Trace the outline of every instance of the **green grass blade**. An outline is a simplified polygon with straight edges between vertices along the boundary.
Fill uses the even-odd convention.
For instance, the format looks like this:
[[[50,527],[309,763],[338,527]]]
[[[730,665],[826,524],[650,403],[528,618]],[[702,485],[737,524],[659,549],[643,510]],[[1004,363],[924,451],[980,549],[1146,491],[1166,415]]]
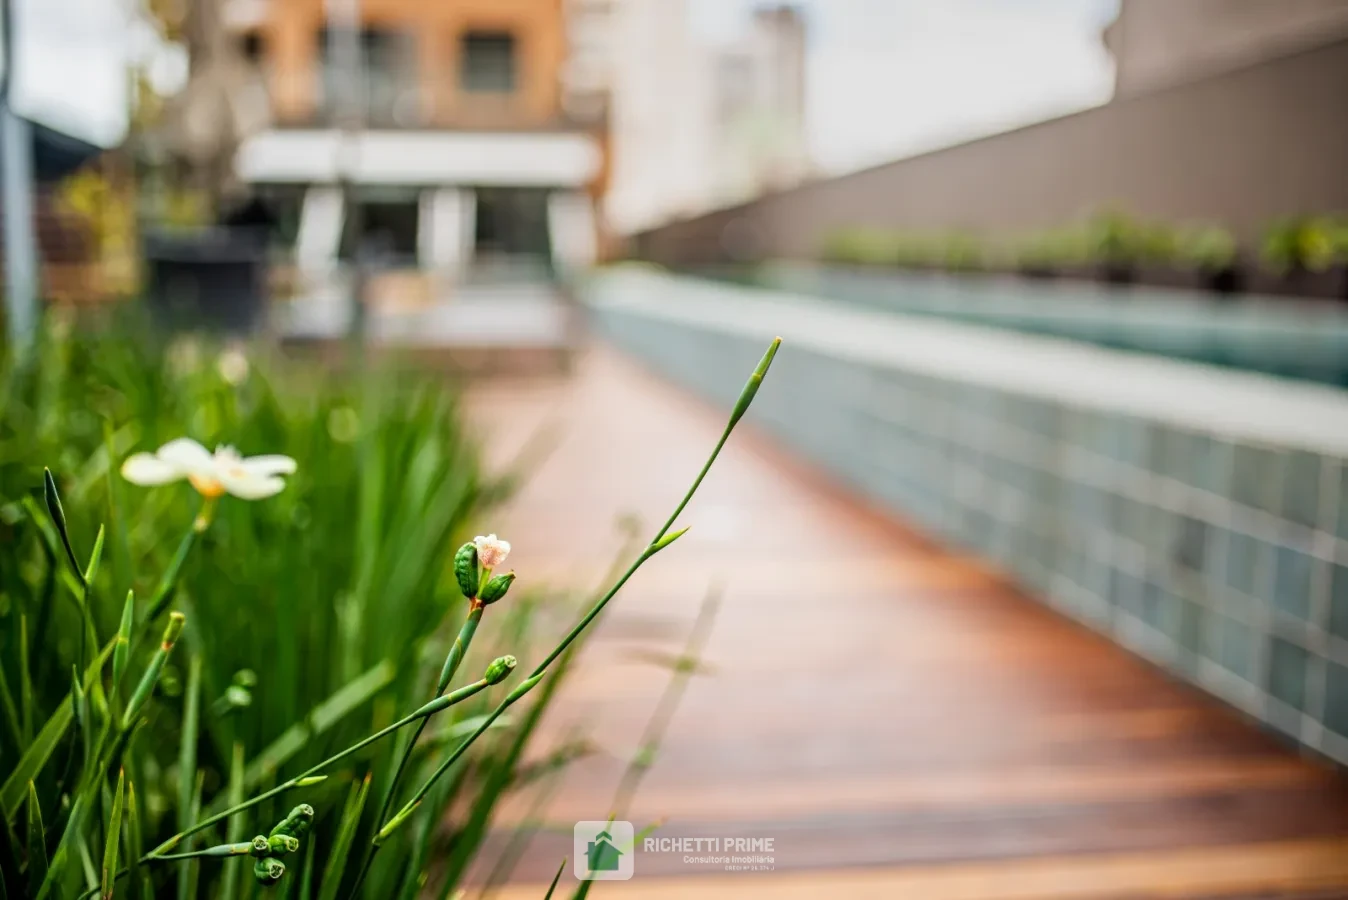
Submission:
[[[84,809],[84,797],[76,797],[60,841],[50,863],[47,873],[37,894],[35,900],[44,900],[56,890],[57,881],[60,877],[73,844],[83,825]]]
[[[21,752],[25,749],[21,727],[20,717],[7,678],[4,673],[4,666],[0,663],[0,705],[3,709],[5,720],[11,732],[15,747]]]
[[[29,895],[35,894],[45,878],[49,863],[45,843],[45,830],[42,819],[38,797],[34,784],[30,781],[28,785],[27,808],[27,850]]]
[[[49,517],[31,496],[26,496],[22,499],[21,504],[28,516],[38,529],[43,544],[49,552],[53,562],[61,559],[64,554],[60,538]],[[70,568],[64,565],[56,565],[58,577],[67,587],[73,596],[80,596],[82,587],[75,574]]]
[[[244,800],[244,771],[245,754],[244,745],[236,740],[233,746],[231,755],[230,776],[226,799],[230,808],[239,804]],[[222,877],[221,900],[234,900],[237,892],[238,878],[243,865],[230,862],[226,862]],[[245,817],[243,812],[230,817],[226,823],[227,842],[232,843],[242,842],[244,834]]]
[[[68,693],[57,709],[44,725],[6,780],[0,787],[0,806],[7,821],[13,821],[25,796],[28,782],[34,781],[69,726],[73,718],[72,699]],[[97,676],[113,648],[111,641],[86,670],[84,682],[87,688]]]
[[[299,900],[313,900],[313,875],[315,867],[315,839],[311,831],[306,843],[304,858],[304,866],[301,878]],[[227,897],[223,900],[233,900]]]
[[[92,585],[99,571],[104,548],[105,536],[105,527],[100,524],[90,558],[83,575],[86,585]]]
[[[358,788],[354,786],[346,804],[338,830],[337,837],[323,874],[320,887],[319,900],[335,900],[355,836],[358,829],[372,778],[368,774]]]
[[[101,892],[102,900],[112,900],[116,878],[118,858],[120,847],[125,791],[125,773],[124,769],[119,772],[106,834],[105,848],[101,873]]]
[[[101,885],[98,870],[95,866],[92,854],[89,847],[89,843],[85,836],[81,835],[78,839],[78,846],[81,865],[83,871],[85,882],[89,889],[97,893],[101,893]]]
[[[189,527],[180,542],[168,566],[165,570],[148,603],[145,618],[146,624],[152,623],[168,606],[172,599],[182,567],[196,539],[197,533],[195,527]]]
[[[56,529],[62,544],[71,569],[82,577],[82,570],[79,564],[68,534],[67,523],[55,481],[50,469],[44,468],[44,497],[49,516]]]
[[[595,882],[590,880],[580,881],[580,883],[572,896],[572,900],[585,900],[592,886]],[[640,845],[644,838],[655,831],[657,826],[655,823],[647,826],[634,836],[634,847]]]
[[[543,900],[551,900],[567,864],[568,858],[564,857],[559,866]]]
[[[454,849],[446,866],[446,876],[449,884],[458,884],[466,873],[485,835],[495,808],[514,781],[517,766],[530,739],[565,679],[576,652],[585,645],[583,640],[562,655],[554,667],[552,677],[546,681],[529,710],[522,719],[515,733],[509,736],[508,749],[498,757],[491,760],[480,786],[467,821],[457,836]]]
[[[87,696],[80,683],[77,671],[72,667],[71,676],[72,688],[71,692],[73,717],[79,729],[84,755],[84,762],[87,766],[91,760],[93,741],[93,723],[90,717],[90,708]]]
[[[183,831],[196,821],[193,806],[200,806],[195,791],[197,779],[197,755],[202,669],[202,661],[199,653],[193,653],[189,660],[189,668],[180,733],[178,780],[179,793],[178,802],[178,828]],[[193,864],[180,866],[178,873],[178,895],[181,900],[190,900]],[[190,849],[191,837],[183,844],[183,850]]]
[[[372,698],[391,683],[397,671],[392,662],[386,660],[377,664],[339,689],[314,709],[305,720],[290,727],[257,755],[248,765],[244,779],[245,790],[251,790],[273,775],[288,761],[307,746],[311,740],[324,734],[347,715]],[[213,814],[228,807],[227,802],[217,802],[207,812]]]
[[[19,657],[20,679],[20,710],[21,746],[26,748],[31,745],[33,738],[33,726],[35,695],[31,676],[28,634],[28,620],[26,614],[19,614]]]
[[[178,895],[181,900],[192,900],[198,896],[198,884],[200,873],[200,862],[196,859],[191,859],[180,865],[178,885]],[[189,821],[195,821],[200,814],[202,795],[204,789],[205,771],[197,771],[193,788],[191,804],[188,813]],[[183,846],[188,846],[186,841]]]
[[[132,566],[128,532],[123,511],[123,480],[119,477],[116,466],[108,465],[106,471],[110,526],[113,537],[112,556],[114,583],[118,585],[129,584],[132,579]],[[119,444],[113,431],[111,420],[104,420],[104,448],[106,457],[109,461],[120,457]],[[133,441],[132,426],[128,425],[120,431],[126,438],[120,445],[127,448]]]
[[[128,862],[127,893],[130,900],[140,900],[147,896],[140,869],[139,859],[143,852],[143,839],[140,815],[133,781],[128,778],[127,785],[126,810],[126,843],[125,850]]]
[[[112,689],[115,696],[126,669],[130,650],[131,633],[134,623],[135,604],[134,591],[128,590],[123,609],[113,655],[112,679]]]

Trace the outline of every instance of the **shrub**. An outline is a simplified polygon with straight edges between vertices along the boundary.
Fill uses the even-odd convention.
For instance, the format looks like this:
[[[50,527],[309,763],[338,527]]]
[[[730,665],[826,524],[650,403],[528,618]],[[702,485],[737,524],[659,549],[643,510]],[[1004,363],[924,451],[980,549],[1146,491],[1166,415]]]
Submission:
[[[1324,217],[1295,217],[1274,222],[1265,232],[1261,252],[1261,259],[1267,267],[1280,274],[1296,272],[1323,272],[1335,263],[1335,226],[1331,219]]]
[[[1179,260],[1202,271],[1215,272],[1227,269],[1236,263],[1238,256],[1238,245],[1234,236],[1226,229],[1212,225],[1201,225],[1182,229],[1179,234],[1177,246],[1177,256]]]

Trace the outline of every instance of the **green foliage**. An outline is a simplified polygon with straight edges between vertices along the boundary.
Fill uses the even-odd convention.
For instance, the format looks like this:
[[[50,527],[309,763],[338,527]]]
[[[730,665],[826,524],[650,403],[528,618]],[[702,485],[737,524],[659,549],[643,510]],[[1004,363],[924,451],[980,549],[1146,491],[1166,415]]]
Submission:
[[[1336,221],[1329,217],[1293,217],[1273,223],[1265,232],[1261,252],[1262,262],[1274,271],[1283,274],[1294,272],[1323,272],[1336,263],[1348,262],[1348,240],[1343,233],[1348,227],[1348,223]]]
[[[867,265],[889,265],[909,267],[941,267],[957,271],[979,269],[986,263],[987,249],[976,234],[964,231],[954,231],[947,233],[930,233],[907,231],[894,231],[875,228],[844,228],[826,236],[821,252],[825,260],[844,264]]]
[[[1237,262],[1239,249],[1235,236],[1222,227],[1213,225],[1199,225],[1179,230],[1176,254],[1180,261],[1203,271],[1214,272],[1228,268]]]
[[[1124,267],[1140,265],[1175,265],[1215,273],[1238,262],[1240,246],[1231,232],[1221,226],[1205,223],[1172,224],[1138,219],[1118,209],[1106,209],[1083,221],[1017,236],[983,237],[966,232],[896,231],[874,228],[841,228],[827,235],[821,248],[821,259],[841,264],[880,265],[965,271],[1007,265],[1023,269],[1053,270],[1093,265]],[[1348,264],[1348,219],[1324,216],[1292,218],[1273,223],[1263,237],[1261,261],[1274,272],[1322,271],[1335,264]]]
[[[664,526],[549,653],[537,653],[534,615],[544,601],[523,591],[496,605],[479,632],[483,603],[466,604],[453,568],[453,541],[498,492],[481,477],[473,444],[461,433],[452,399],[441,384],[370,371],[355,379],[321,368],[269,362],[240,379],[237,366],[214,367],[201,344],[164,352],[143,334],[113,326],[92,334],[53,328],[32,359],[0,365],[0,538],[0,672],[9,729],[0,733],[0,759],[17,761],[0,775],[0,897],[234,897],[297,881],[301,897],[414,897],[434,861],[449,859],[444,895],[451,893],[485,835],[497,803],[525,780],[524,752],[593,621],[641,566],[687,530],[672,530],[767,374],[780,342],[775,340],[746,385],[706,463]],[[282,452],[303,462],[282,493],[261,502],[195,500],[186,483],[143,489],[124,485],[117,471],[126,454],[183,434],[240,447],[247,454]],[[512,674],[513,655],[483,666],[504,645],[542,661],[502,697],[492,687]],[[434,688],[436,671],[453,673],[450,658],[486,675],[448,692]],[[375,817],[366,799],[376,783],[386,795]],[[27,842],[15,838],[20,806],[27,807]],[[94,870],[89,849],[102,845],[105,871]],[[440,843],[445,825],[459,839],[448,854]],[[20,716],[7,685],[20,684]],[[404,770],[417,789],[397,790]],[[414,723],[426,741],[405,740]],[[519,724],[503,714],[518,703]],[[252,880],[230,868],[248,865]]]
[[[21,835],[29,780],[46,825],[44,849],[50,858],[71,814],[59,801],[75,789],[88,741],[129,712],[131,695],[154,662],[169,608],[187,612],[186,632],[148,689],[136,739],[126,748],[128,785],[122,840],[154,847],[192,810],[194,766],[202,776],[206,807],[225,807],[234,747],[239,746],[247,775],[240,788],[255,792],[387,723],[393,711],[422,705],[465,608],[447,558],[499,489],[483,477],[475,446],[462,429],[453,392],[441,383],[390,370],[350,377],[313,365],[255,356],[243,382],[231,383],[216,364],[220,348],[193,338],[161,343],[137,322],[114,321],[83,329],[56,319],[28,364],[0,359],[0,683],[6,701],[0,728],[0,808]],[[222,499],[208,532],[191,538],[199,499],[185,483],[146,490],[117,476],[121,459],[181,435],[239,447],[243,453],[285,453],[303,461],[282,495],[261,503]],[[517,653],[531,646],[529,612],[545,600],[513,597],[495,609],[474,667],[498,654],[492,636],[508,627]],[[106,842],[114,771],[84,815],[83,830],[96,858]],[[426,744],[488,707],[480,697],[432,720]],[[393,746],[376,745],[338,773],[337,788],[384,763]],[[158,897],[174,893],[177,873],[142,865]],[[221,867],[201,866],[196,896],[219,896]],[[44,496],[43,462],[53,469],[53,498],[68,527],[56,529]],[[84,887],[74,852],[67,852],[66,886]],[[70,670],[81,657],[85,695],[74,702]],[[25,876],[7,896],[27,897],[27,851],[22,853]],[[236,683],[241,671],[260,673],[251,691]],[[86,569],[91,577],[88,604],[77,589]],[[335,789],[316,785],[306,790],[331,801]],[[208,831],[193,846],[205,846],[226,836]],[[339,804],[328,802],[319,811],[336,822]],[[418,775],[429,754],[419,748],[412,759]],[[106,526],[101,554],[91,553],[102,522]],[[385,847],[389,860],[405,858],[404,846]],[[118,895],[138,893],[124,878]]]

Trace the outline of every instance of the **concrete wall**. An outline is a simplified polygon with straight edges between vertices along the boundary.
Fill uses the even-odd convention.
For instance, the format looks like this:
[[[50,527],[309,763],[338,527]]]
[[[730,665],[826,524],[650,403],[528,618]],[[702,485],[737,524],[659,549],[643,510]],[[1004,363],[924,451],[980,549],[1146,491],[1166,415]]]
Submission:
[[[1116,62],[1116,95],[1126,96],[1264,61],[1304,48],[1348,36],[1348,0],[1122,0],[1118,17],[1105,31],[1104,38]]]
[[[1228,225],[1243,239],[1255,240],[1270,221],[1287,214],[1348,210],[1348,39],[1313,50],[1142,96],[1123,99],[1095,109],[766,197],[754,202],[639,234],[634,249],[643,258],[670,264],[776,257],[805,258],[816,255],[825,236],[837,228],[857,225],[918,229],[964,228],[1002,235],[1063,224],[1114,204],[1139,217],[1176,221],[1215,221]]]
[[[944,541],[994,561],[1037,598],[1318,752],[1348,764],[1348,391],[953,323],[864,311],[783,294],[645,273],[615,273],[592,284],[587,294],[596,319],[610,339],[678,383],[729,406],[773,333],[785,341],[748,419],[879,505]]]

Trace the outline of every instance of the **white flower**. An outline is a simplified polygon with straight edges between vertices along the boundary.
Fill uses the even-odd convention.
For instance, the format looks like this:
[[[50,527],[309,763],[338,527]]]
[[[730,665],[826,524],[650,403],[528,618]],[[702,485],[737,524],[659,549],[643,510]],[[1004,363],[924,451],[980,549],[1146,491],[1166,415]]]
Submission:
[[[473,540],[477,550],[480,564],[487,569],[493,569],[505,561],[511,549],[511,545],[507,542],[498,538],[494,533],[486,536],[479,535]]]
[[[165,484],[186,478],[203,497],[214,499],[226,493],[245,499],[259,499],[275,495],[284,488],[286,482],[279,476],[292,474],[296,469],[296,462],[288,456],[269,455],[244,458],[231,446],[218,447],[213,455],[200,444],[188,438],[179,438],[166,444],[153,454],[143,452],[132,455],[124,463],[121,469],[122,476],[133,483],[144,486]]]

